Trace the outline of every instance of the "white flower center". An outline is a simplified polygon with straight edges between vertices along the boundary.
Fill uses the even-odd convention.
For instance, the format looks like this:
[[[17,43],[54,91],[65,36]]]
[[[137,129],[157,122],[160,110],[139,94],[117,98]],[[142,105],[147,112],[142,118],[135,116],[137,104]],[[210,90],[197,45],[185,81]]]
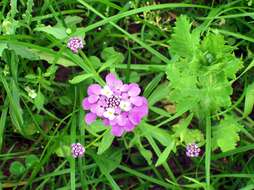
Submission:
[[[103,89],[101,89],[101,94],[109,98],[109,96],[110,98],[113,93],[110,88],[106,85],[106,87],[105,85]]]
[[[115,119],[116,115],[115,117],[115,109],[113,108],[108,108],[103,114],[104,117],[110,120],[111,120]]]
[[[119,106],[120,106],[121,109],[125,111],[130,111],[131,109],[131,103],[127,101],[121,101]]]

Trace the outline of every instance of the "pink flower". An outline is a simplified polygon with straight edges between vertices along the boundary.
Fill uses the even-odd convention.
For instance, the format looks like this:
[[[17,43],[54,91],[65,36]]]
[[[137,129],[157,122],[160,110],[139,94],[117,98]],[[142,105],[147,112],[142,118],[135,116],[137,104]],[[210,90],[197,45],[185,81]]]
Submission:
[[[77,37],[73,37],[71,38],[70,38],[67,44],[67,47],[71,49],[74,53],[78,53],[78,49],[82,49],[83,47],[83,42],[81,38]]]
[[[197,144],[193,143],[189,144],[188,144],[186,148],[186,155],[189,157],[198,157],[201,150],[198,146]]]
[[[148,105],[147,101],[145,97],[139,95],[141,91],[138,84],[133,83],[129,84],[125,84],[120,80],[119,80],[111,73],[106,76],[106,84],[103,88],[97,84],[93,84],[88,87],[88,97],[84,98],[82,104],[84,110],[89,110],[90,112],[86,114],[85,119],[86,123],[90,124],[98,118],[102,119],[105,125],[110,125],[112,128],[111,132],[115,136],[121,136],[125,132],[129,132],[133,130],[141,121],[148,113]]]
[[[85,152],[85,148],[79,143],[75,143],[71,145],[72,151],[72,155],[74,158],[81,157],[83,156]]]

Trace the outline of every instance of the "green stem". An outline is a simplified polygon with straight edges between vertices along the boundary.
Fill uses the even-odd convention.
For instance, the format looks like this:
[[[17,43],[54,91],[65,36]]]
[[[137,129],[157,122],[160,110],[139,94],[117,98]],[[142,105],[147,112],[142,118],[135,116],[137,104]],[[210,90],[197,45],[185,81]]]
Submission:
[[[206,189],[209,190],[210,188],[210,173],[211,157],[211,121],[210,114],[209,112],[206,116],[206,144],[205,151],[206,149],[205,154],[205,165],[206,181],[206,187],[207,185]]]

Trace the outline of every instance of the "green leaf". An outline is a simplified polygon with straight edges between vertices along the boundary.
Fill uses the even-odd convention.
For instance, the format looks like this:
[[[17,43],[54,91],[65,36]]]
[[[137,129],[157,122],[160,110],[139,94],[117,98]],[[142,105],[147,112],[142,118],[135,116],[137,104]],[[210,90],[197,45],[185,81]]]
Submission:
[[[120,62],[118,63],[122,63],[124,59],[124,56],[122,55],[123,54],[116,51],[115,50],[113,47],[108,47],[104,49],[103,50],[101,54],[101,58],[105,61],[110,60],[108,59],[112,59],[112,57],[117,57],[117,60]]]
[[[46,73],[43,74],[43,76],[48,77],[55,75],[56,71],[57,71],[58,67],[57,65],[50,65],[47,69]]]
[[[236,145],[236,144],[240,139],[239,134],[238,134],[241,130],[242,126],[236,121],[235,117],[230,115],[226,115],[223,120],[219,121],[221,122],[216,126],[212,127],[212,137],[213,149],[215,149],[218,147],[224,152],[235,149]]]
[[[165,163],[170,153],[175,146],[175,141],[173,140],[166,148],[161,154],[158,159],[155,165],[156,167],[164,163],[164,161]]]
[[[38,56],[40,60],[44,60],[48,62],[50,64],[56,64],[61,65],[65,67],[76,66],[76,64],[70,60],[68,59],[64,56],[59,57],[56,61],[56,54],[59,52],[56,52],[52,51],[51,53],[43,51],[42,51],[35,49],[30,49],[30,51],[31,51]]]
[[[191,33],[190,31],[191,27],[191,25],[189,21],[186,16],[181,15],[177,20],[174,29],[174,33],[172,34],[172,38],[169,42],[170,46],[170,52],[174,55],[178,55],[182,57],[188,58],[192,58],[193,56],[196,52],[199,46],[199,32],[200,31],[196,30]]]
[[[70,27],[74,25],[78,24],[82,22],[83,18],[78,16],[68,16],[70,15],[66,16],[64,20],[67,26]]]
[[[105,152],[111,145],[114,139],[114,136],[112,135],[110,130],[108,130],[104,135],[99,145],[97,154],[99,154],[99,155]]]
[[[40,110],[42,109],[45,101],[45,97],[44,96],[41,92],[42,91],[38,91],[37,95],[34,100],[34,103],[37,109]]]
[[[108,47],[104,49],[103,50],[101,54],[102,59],[106,61],[100,68],[98,72],[100,73],[101,72],[107,68],[115,67],[116,64],[120,64],[124,61],[124,57],[122,53],[116,52],[114,48],[112,47]]]
[[[145,124],[140,124],[142,125],[142,129],[144,133],[144,136],[148,135],[159,141],[163,146],[167,146],[172,143],[172,138],[170,134],[169,135],[168,131],[157,127],[152,126],[148,124],[144,123]]]
[[[99,58],[95,56],[90,56],[89,59],[92,64],[94,67],[96,69],[102,66],[102,64]]]
[[[68,36],[66,32],[66,28],[65,28],[61,26],[46,26],[42,27],[38,27],[33,30],[35,31],[44,32],[53,36],[58,39],[62,40],[68,37]]]
[[[38,56],[31,51],[31,50],[26,47],[20,45],[8,44],[10,50],[16,51],[15,52],[15,53],[23,58],[25,58],[31,60],[39,60],[39,56]]]
[[[107,128],[103,123],[102,121],[98,120],[94,121],[93,123],[86,127],[86,129],[87,131],[95,136],[98,136],[97,132],[98,133],[102,131],[105,131]]]
[[[169,90],[169,86],[167,82],[165,82],[157,86],[149,97],[148,100],[150,106],[154,105],[154,104],[160,100],[161,100],[168,96]]]
[[[59,157],[66,157],[71,156],[71,147],[66,145],[62,145],[58,147],[55,151],[56,155]]]
[[[17,161],[13,161],[15,162],[12,162],[10,167],[9,170],[12,175],[19,176],[23,174],[24,174],[25,170],[26,170],[24,166],[21,162]]]
[[[138,146],[139,151],[143,157],[147,161],[148,165],[151,165],[152,163],[152,156],[153,156],[151,151],[146,149],[142,146]]]
[[[35,166],[35,164],[39,163],[39,159],[36,155],[32,154],[27,156],[26,155],[25,162],[26,168],[33,168],[31,167]]]
[[[74,77],[74,78],[68,81],[72,84],[76,84],[81,82],[93,76],[94,75],[90,73],[88,74],[82,74]]]
[[[3,42],[0,42],[0,57],[1,57],[4,50],[5,49],[7,49],[8,48],[7,43]]]
[[[249,85],[248,86],[246,90],[245,101],[244,109],[244,113],[243,116],[245,117],[249,115],[252,112],[254,103],[254,83],[253,83]]]
[[[32,13],[34,2],[33,4],[33,0],[27,0],[27,5],[26,3],[27,7],[27,10],[26,8],[25,14],[22,15],[24,21],[29,25],[30,25],[32,17]]]
[[[107,151],[100,155],[93,155],[96,162],[100,169],[102,174],[108,174],[115,170],[118,166],[119,166],[122,159],[122,153],[120,149],[112,148],[111,148],[107,150]]]

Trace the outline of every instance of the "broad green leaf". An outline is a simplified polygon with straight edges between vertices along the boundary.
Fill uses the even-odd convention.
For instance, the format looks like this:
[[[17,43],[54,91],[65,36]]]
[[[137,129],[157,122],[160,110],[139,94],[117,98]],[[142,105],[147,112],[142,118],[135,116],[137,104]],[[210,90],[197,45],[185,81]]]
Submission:
[[[68,59],[64,56],[59,57],[56,62],[56,57],[55,53],[56,54],[59,52],[54,52],[50,53],[42,51],[35,49],[30,49],[30,51],[31,51],[39,57],[39,59],[47,61],[50,64],[56,64],[61,65],[67,67],[74,66],[78,66],[75,63]]]
[[[12,44],[8,44],[10,50],[16,51],[15,52],[15,53],[23,58],[25,58],[31,60],[39,60],[39,56],[38,56],[29,49],[26,47],[20,45]]]
[[[101,155],[103,153],[110,147],[114,139],[114,137],[111,133],[109,129],[104,135],[99,145],[97,154]]]
[[[26,170],[24,166],[21,162],[17,161],[15,161],[11,163],[9,170],[11,174],[17,176],[22,176],[20,175],[24,174],[25,170]]]
[[[89,73],[90,74],[85,73],[87,74],[83,74],[75,76],[73,79],[72,79],[68,81],[72,84],[76,84],[81,82],[91,77],[93,77],[93,74]]]
[[[173,139],[172,141],[165,149],[161,154],[158,159],[155,165],[156,167],[164,163],[164,161],[165,163],[170,153],[175,146],[175,142]]]
[[[102,59],[105,61],[109,60],[110,59],[113,57],[117,57],[118,62],[121,63],[123,62],[124,58],[123,54],[116,51],[115,50],[113,47],[108,47],[104,49],[103,50],[101,54]]]
[[[55,151],[56,155],[59,157],[64,157],[71,156],[71,147],[66,145],[61,145],[63,146],[59,146]]]
[[[68,37],[68,36],[66,32],[66,28],[65,28],[61,26],[46,26],[42,27],[38,27],[33,30],[35,31],[44,32],[53,36],[58,39],[62,40]]]
[[[80,24],[78,23],[82,22],[83,18],[78,16],[68,16],[70,15],[66,16],[64,20],[67,26],[69,27],[73,25]]]
[[[168,146],[172,142],[172,138],[170,134],[169,135],[168,131],[148,124],[141,124],[142,126],[140,127],[144,133],[144,136],[148,135],[152,137],[158,141],[164,146]]]
[[[226,115],[223,120],[221,120],[219,124],[216,126],[212,127],[212,137],[213,149],[215,149],[218,147],[224,152],[235,149],[236,145],[236,144],[240,139],[239,134],[238,134],[241,130],[242,126],[239,124],[238,123],[234,116],[228,115]]]
[[[92,64],[94,67],[96,69],[102,66],[102,64],[99,58],[95,56],[90,56],[89,59]]]
[[[252,112],[254,103],[254,83],[251,84],[247,87],[246,92],[245,99],[244,112],[243,116],[245,117],[249,115]]]
[[[100,169],[102,174],[108,174],[110,173],[118,167],[122,159],[122,153],[120,149],[112,148],[111,148],[107,150],[107,151],[100,155],[93,155],[96,162]]]
[[[108,128],[103,124],[103,122],[99,120],[94,121],[92,124],[91,123],[88,127],[87,125],[86,128],[87,131],[95,136],[99,135],[98,134],[96,134],[102,131],[104,131]]]

